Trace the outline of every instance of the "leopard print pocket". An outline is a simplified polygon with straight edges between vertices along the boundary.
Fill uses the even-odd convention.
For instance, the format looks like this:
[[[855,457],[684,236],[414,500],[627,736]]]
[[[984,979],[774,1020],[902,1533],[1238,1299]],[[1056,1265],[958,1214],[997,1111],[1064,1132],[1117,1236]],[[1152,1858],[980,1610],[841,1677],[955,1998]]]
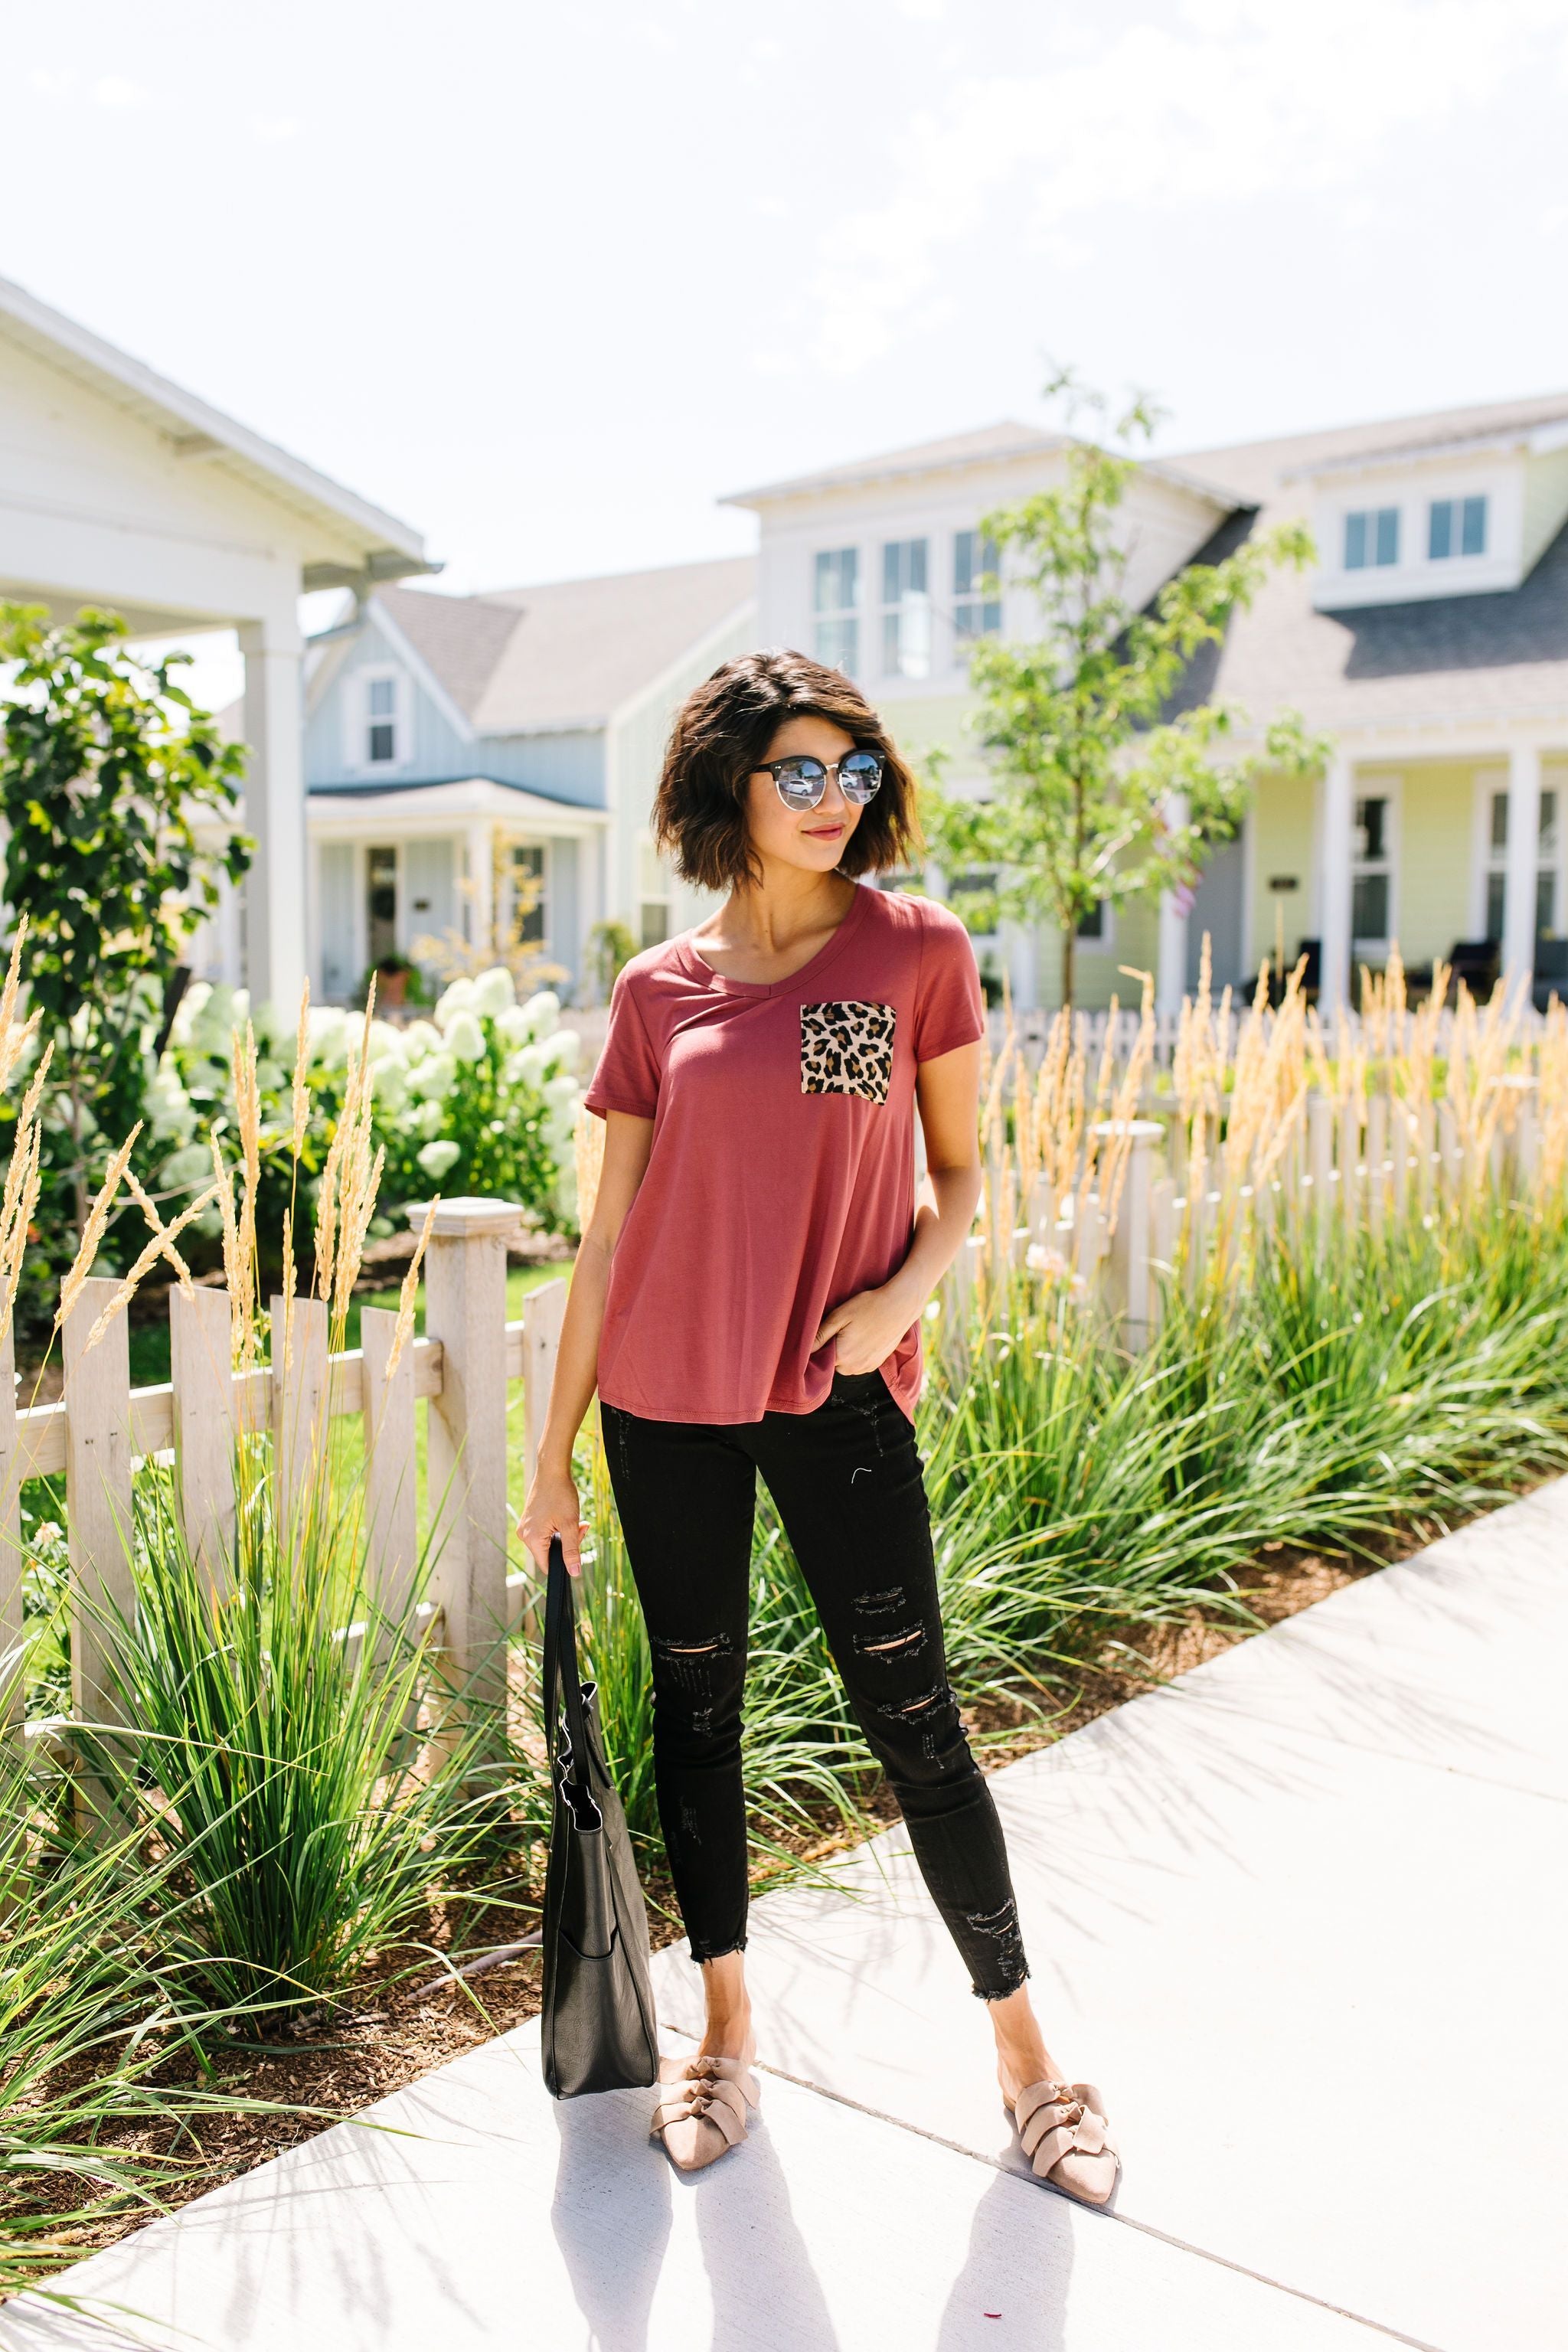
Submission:
[[[896,1013],[893,1006],[869,1002],[842,1001],[802,1004],[801,1011],[801,1092],[849,1095],[882,1104],[887,1100],[891,1076]]]

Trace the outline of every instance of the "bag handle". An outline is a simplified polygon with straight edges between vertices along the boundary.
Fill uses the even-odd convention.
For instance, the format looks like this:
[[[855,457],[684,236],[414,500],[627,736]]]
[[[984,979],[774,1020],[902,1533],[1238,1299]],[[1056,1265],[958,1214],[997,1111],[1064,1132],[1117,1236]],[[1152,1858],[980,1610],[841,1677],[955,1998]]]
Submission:
[[[546,1734],[552,1771],[555,1767],[561,1703],[563,1699],[573,1780],[587,1783],[590,1780],[588,1743],[577,1653],[572,1580],[566,1569],[561,1538],[552,1537],[549,1551],[543,1657],[543,1697]]]

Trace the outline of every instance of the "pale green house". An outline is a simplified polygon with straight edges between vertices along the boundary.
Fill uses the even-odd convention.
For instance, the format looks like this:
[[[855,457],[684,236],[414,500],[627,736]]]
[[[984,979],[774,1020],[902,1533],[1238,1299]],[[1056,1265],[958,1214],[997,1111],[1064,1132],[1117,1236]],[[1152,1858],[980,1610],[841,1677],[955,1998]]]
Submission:
[[[1286,515],[1308,520],[1320,552],[1316,572],[1277,575],[1189,690],[1239,705],[1258,728],[1290,706],[1334,746],[1324,775],[1264,786],[1238,839],[1215,857],[1188,911],[1170,902],[1121,910],[1079,943],[1079,1002],[1094,1007],[1131,990],[1119,966],[1153,970],[1167,1007],[1190,985],[1206,932],[1217,982],[1247,985],[1264,955],[1309,953],[1325,1009],[1352,1000],[1356,965],[1381,966],[1394,941],[1416,971],[1458,949],[1473,980],[1500,969],[1514,987],[1568,992],[1568,919],[1562,845],[1568,778],[1568,394],[1212,450],[1142,465],[1126,506],[1130,593],[1142,600],[1181,565],[1207,558]],[[911,752],[945,744],[953,782],[985,791],[985,761],[967,731],[966,655],[978,634],[1029,631],[1027,601],[1015,590],[987,604],[973,590],[989,561],[977,531],[983,515],[1047,485],[1062,467],[1061,437],[1006,423],[737,495],[760,519],[758,635],[811,649],[858,677]],[[1052,935],[1011,933],[976,943],[993,974],[1005,965],[1021,1005],[1054,1002],[1060,950]],[[963,877],[930,877],[958,898]]]

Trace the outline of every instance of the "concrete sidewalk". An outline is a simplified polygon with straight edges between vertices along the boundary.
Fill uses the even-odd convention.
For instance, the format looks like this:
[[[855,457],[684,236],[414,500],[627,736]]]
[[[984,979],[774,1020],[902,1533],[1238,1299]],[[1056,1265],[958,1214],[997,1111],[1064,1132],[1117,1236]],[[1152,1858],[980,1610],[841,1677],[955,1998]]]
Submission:
[[[750,1958],[765,2068],[763,2121],[737,2156],[687,2181],[646,2141],[647,2094],[554,2105],[541,2087],[536,2028],[506,2036],[70,2272],[64,2285],[120,2322],[104,2330],[25,2296],[0,2312],[0,2343],[25,2352],[135,2343],[236,2352],[1343,2352],[1392,2340],[1457,2352],[1561,2352],[1568,2307],[1568,2043],[1560,2000],[1568,1838],[1568,1480],[1359,1585],[997,1776],[1041,2011],[1062,2062],[1102,2084],[1128,2162],[1112,2215],[1089,2214],[1038,2187],[1022,2166],[992,2086],[984,2018],[920,1890],[901,1832],[879,1838],[839,1870],[836,1893],[788,1891],[756,1906]],[[672,1951],[655,1965],[671,2048],[695,2021],[690,1964]]]

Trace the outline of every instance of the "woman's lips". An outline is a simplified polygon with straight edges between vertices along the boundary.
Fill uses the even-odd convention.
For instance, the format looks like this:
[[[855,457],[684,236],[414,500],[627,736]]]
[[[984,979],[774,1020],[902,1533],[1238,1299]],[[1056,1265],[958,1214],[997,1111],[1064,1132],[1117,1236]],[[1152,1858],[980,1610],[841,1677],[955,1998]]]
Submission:
[[[804,829],[809,836],[830,839],[838,838],[847,828],[841,824]]]

